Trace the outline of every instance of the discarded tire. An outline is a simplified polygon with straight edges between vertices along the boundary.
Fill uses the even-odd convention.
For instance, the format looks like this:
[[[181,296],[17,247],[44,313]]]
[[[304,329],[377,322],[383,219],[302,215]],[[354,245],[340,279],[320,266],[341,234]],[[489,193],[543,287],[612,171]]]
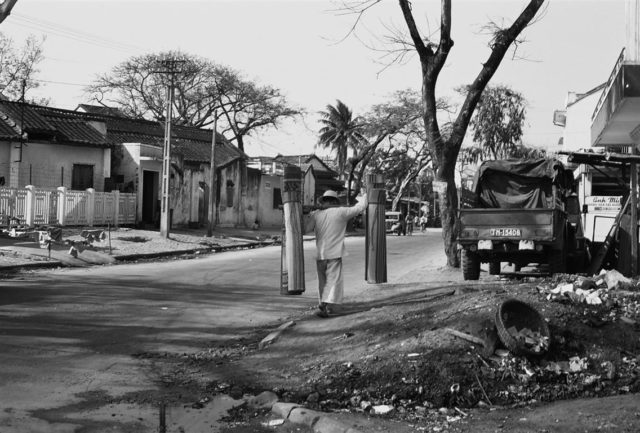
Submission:
[[[519,330],[527,328],[550,340],[550,332],[547,323],[537,310],[526,303],[515,299],[511,299],[503,302],[498,308],[496,314],[495,322],[499,338],[508,350],[517,355],[539,356],[545,351],[533,351],[526,347],[523,342],[519,341],[509,333],[508,329],[514,327]]]

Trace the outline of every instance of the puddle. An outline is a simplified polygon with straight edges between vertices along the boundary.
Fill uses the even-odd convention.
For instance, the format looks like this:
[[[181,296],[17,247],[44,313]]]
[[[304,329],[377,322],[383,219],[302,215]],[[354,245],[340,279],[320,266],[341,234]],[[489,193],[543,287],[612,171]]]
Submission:
[[[235,400],[225,395],[220,395],[205,403],[198,409],[192,407],[193,402],[162,407],[128,404],[112,404],[93,410],[83,412],[77,415],[82,420],[90,419],[95,422],[125,424],[139,432],[178,433],[204,433],[219,432],[224,425],[218,421],[233,407],[242,404],[244,400]],[[73,416],[68,418],[73,421]]]

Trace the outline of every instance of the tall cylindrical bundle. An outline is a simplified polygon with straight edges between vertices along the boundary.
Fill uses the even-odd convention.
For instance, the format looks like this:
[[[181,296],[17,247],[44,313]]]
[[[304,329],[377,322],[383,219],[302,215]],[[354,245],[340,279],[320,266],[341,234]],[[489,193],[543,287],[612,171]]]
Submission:
[[[364,279],[369,281],[369,270],[370,266],[369,255],[369,251],[371,239],[371,224],[369,224],[369,209],[367,209],[365,213],[365,272]],[[369,173],[365,175],[366,194],[368,198],[372,189],[384,189],[384,179],[382,175],[377,173]]]
[[[300,169],[295,166],[286,166],[284,172],[283,201],[283,214],[284,227],[282,247],[282,275],[281,294],[288,295],[300,294],[305,291],[304,268],[303,241],[302,212],[302,196],[301,173]]]
[[[386,193],[384,189],[376,188],[371,188],[368,192],[367,227],[366,252],[366,278],[368,283],[383,283],[387,282],[386,243],[385,210],[386,198]]]

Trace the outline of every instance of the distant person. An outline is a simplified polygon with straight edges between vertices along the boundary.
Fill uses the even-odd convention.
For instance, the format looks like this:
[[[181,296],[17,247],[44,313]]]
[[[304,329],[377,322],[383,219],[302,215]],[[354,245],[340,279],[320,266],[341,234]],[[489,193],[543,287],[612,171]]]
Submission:
[[[403,235],[403,236],[406,235],[406,216],[405,218],[404,214],[401,214],[399,222],[400,224],[400,229],[398,233],[398,236]]]
[[[253,224],[252,226],[252,230],[259,230],[260,226],[259,220],[256,219]]]
[[[413,216],[410,214],[409,213],[406,217],[405,221],[406,227],[406,234],[408,235],[412,235],[413,233]]]
[[[420,219],[421,232],[425,232],[427,228],[428,222],[428,218],[426,214],[423,214]]]
[[[316,315],[323,318],[329,317],[329,315],[336,312],[336,306],[343,303],[344,286],[342,268],[343,264],[342,258],[345,254],[344,240],[348,221],[366,209],[367,203],[366,195],[358,199],[358,203],[351,207],[341,206],[336,192],[328,189],[318,201],[322,209],[311,212],[307,218],[305,225],[305,232],[314,231],[316,238],[319,303]]]

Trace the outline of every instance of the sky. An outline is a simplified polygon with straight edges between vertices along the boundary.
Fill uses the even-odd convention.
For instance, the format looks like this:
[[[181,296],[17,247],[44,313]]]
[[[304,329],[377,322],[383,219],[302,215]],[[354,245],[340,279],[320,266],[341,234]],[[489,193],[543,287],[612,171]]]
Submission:
[[[75,0],[18,0],[11,14],[0,26],[0,31],[19,44],[29,35],[45,36],[44,49],[45,60],[39,65],[41,87],[31,95],[49,98],[51,106],[70,109],[91,100],[83,91],[94,79],[132,56],[177,49],[233,67],[257,82],[278,87],[291,103],[309,113],[302,120],[283,123],[277,130],[260,133],[247,142],[245,150],[250,156],[274,156],[278,154],[302,154],[314,152],[318,131],[317,113],[339,99],[352,109],[355,115],[364,114],[374,104],[385,102],[393,92],[409,88],[421,90],[420,66],[416,56],[410,56],[400,64],[389,64],[385,39],[392,29],[407,32],[397,0],[385,0],[369,9],[351,32],[357,17],[341,10],[342,2],[306,0],[272,1],[224,0]],[[491,83],[508,85],[523,94],[528,103],[524,144],[543,147],[557,143],[562,131],[552,123],[554,109],[563,109],[568,91],[585,92],[606,81],[625,42],[625,0],[550,0],[535,24],[525,30],[523,43],[504,60]],[[437,96],[455,99],[455,88],[472,82],[489,53],[483,25],[490,21],[509,25],[526,4],[526,0],[453,0],[452,37],[455,44],[438,81]],[[437,37],[440,1],[433,0],[413,1],[413,11],[422,34]]]

